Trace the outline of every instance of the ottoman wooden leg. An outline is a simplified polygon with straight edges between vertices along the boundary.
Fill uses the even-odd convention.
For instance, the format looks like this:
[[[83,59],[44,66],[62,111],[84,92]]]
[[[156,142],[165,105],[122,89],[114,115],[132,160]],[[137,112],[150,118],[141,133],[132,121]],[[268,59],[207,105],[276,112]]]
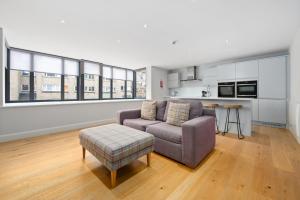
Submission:
[[[83,159],[85,159],[85,157],[86,149],[83,147],[82,147]]]
[[[151,162],[151,153],[148,153],[147,156],[147,166],[150,166]]]
[[[116,181],[117,171],[111,171],[111,184],[112,188],[114,188],[116,184]]]

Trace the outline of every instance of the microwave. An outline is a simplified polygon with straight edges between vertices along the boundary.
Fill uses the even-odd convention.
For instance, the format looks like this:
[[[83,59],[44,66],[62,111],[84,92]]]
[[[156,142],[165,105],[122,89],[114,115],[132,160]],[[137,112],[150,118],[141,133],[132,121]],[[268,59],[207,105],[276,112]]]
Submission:
[[[235,98],[235,82],[219,82],[218,85],[218,97],[231,98]]]
[[[253,81],[241,81],[237,82],[237,97],[240,98],[257,98],[257,81],[255,80]]]

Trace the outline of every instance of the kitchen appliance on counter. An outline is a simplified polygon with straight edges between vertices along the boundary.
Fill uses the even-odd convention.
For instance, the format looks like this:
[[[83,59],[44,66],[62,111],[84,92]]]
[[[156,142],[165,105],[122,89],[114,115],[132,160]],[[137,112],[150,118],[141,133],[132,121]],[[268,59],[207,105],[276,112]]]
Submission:
[[[237,98],[257,98],[257,81],[255,80],[253,81],[241,81],[237,82]]]
[[[235,98],[235,82],[219,82],[218,85],[218,97],[233,98]]]

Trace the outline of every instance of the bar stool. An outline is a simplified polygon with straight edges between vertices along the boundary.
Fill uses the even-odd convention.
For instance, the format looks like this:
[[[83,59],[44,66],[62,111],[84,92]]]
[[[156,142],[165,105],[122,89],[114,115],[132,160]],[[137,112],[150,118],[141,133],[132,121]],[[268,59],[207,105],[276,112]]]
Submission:
[[[210,104],[205,104],[204,107],[208,109],[210,109],[214,111],[216,114],[216,108],[219,107],[219,104],[216,104],[212,103]],[[217,129],[217,133],[216,134],[220,133],[219,132],[219,128],[218,125],[217,114],[215,117],[216,121],[215,121]]]
[[[242,105],[236,104],[226,104],[222,106],[224,107],[223,108],[227,109],[227,114],[226,118],[225,127],[223,132],[222,135],[225,135],[225,133],[228,133],[229,129],[229,123],[233,123],[237,124],[238,138],[239,139],[243,139],[244,137],[244,135],[242,133],[240,124],[239,109],[242,108]],[[235,109],[236,113],[236,117],[237,121],[235,122],[230,121],[230,115],[231,109]]]

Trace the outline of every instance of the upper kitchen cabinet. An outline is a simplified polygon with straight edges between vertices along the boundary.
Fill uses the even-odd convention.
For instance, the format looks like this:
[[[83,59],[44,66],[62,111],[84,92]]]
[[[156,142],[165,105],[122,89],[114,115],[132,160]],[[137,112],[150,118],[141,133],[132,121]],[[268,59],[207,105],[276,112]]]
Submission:
[[[250,60],[252,61],[248,61],[236,63],[236,79],[252,79],[256,80],[258,79],[259,69],[258,64],[258,60]]]
[[[199,70],[199,78],[203,81],[200,83],[204,86],[208,85],[213,86],[217,86],[217,66],[206,66],[204,67],[200,67]]]
[[[259,60],[259,84],[258,82],[259,90],[259,98],[283,99],[287,98],[286,97],[286,56],[278,56],[280,57],[275,57],[263,59]]]
[[[236,76],[235,78],[236,71],[236,67],[235,63],[233,63],[229,64],[219,65],[217,68],[217,74],[218,74],[217,78],[219,81],[228,80],[235,80]]]
[[[180,82],[179,73],[177,72],[173,73],[168,74],[167,80],[168,84],[168,88],[178,88],[180,86]]]

